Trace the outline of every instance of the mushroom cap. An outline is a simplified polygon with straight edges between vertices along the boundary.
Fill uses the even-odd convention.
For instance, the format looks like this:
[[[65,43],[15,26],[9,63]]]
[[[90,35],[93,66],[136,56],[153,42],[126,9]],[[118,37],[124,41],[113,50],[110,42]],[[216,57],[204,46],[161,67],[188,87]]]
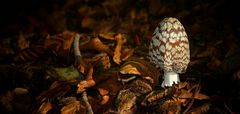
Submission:
[[[164,72],[169,72],[173,71],[177,73],[183,73],[186,71],[188,64],[190,61],[190,55],[189,44],[187,35],[183,26],[178,19],[170,17],[163,19],[156,28],[153,34],[153,36],[150,42],[149,49],[149,57],[150,61],[154,63],[157,66],[164,70]]]

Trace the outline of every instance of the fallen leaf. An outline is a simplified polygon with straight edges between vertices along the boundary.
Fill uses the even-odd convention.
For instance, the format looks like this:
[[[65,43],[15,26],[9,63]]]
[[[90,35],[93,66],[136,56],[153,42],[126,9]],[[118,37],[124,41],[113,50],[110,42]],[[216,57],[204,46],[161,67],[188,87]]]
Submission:
[[[28,48],[30,43],[29,44],[29,40],[28,42],[25,37],[21,31],[18,38],[18,46],[20,50],[22,50]]]
[[[96,67],[98,67],[102,65],[104,68],[105,69],[109,69],[111,66],[110,59],[108,55],[106,54],[108,53],[102,53],[98,54],[93,57],[89,59],[85,59],[83,60],[89,63],[98,63],[93,65]],[[99,63],[101,64],[98,64]]]
[[[193,97],[193,93],[191,93],[187,90],[181,89],[180,92],[175,93],[174,95],[176,98],[180,98],[185,99],[192,98]]]
[[[96,83],[93,79],[93,67],[91,67],[88,72],[87,77],[86,75],[85,80],[80,81],[78,85],[77,84],[78,90],[77,88],[77,93],[81,93],[85,91],[86,89],[95,85]]]
[[[84,45],[80,45],[80,49],[90,49],[97,50],[99,52],[104,52],[111,56],[113,56],[113,52],[112,51],[109,47],[110,46],[108,46],[101,41],[98,37],[94,37],[96,38],[92,38],[88,43]]]
[[[101,33],[100,32],[99,37],[102,38],[110,40],[115,40],[114,36],[116,33],[111,32],[107,32],[105,33]]]
[[[118,64],[122,63],[121,62],[121,58],[119,57],[121,57],[121,53],[123,45],[126,41],[126,39],[124,38],[122,34],[117,34],[115,37],[115,39],[117,43],[116,47],[115,48],[113,59],[114,62]]]
[[[16,88],[12,91],[17,95],[23,95],[28,93],[28,90],[27,89],[18,87],[19,88]]]
[[[45,114],[47,114],[48,111],[52,109],[52,104],[48,101],[50,100],[46,100],[46,101],[42,103],[38,110],[38,113]]]
[[[61,114],[74,114],[82,112],[81,113],[81,114],[85,114],[86,112],[86,110],[84,106],[81,106],[83,105],[79,102],[81,101],[74,101],[65,106],[61,109]]]
[[[200,100],[209,99],[209,96],[208,96],[204,94],[199,93],[195,95],[194,98]]]
[[[74,40],[76,33],[68,31],[64,31],[62,34],[62,37],[64,41],[63,42],[63,49],[66,50],[70,50],[70,49],[72,46],[72,44]]]
[[[0,102],[2,107],[3,105],[2,109],[3,108],[8,111],[12,111],[13,110],[12,101],[14,98],[12,92],[8,91],[5,93],[0,95]]]
[[[121,55],[121,59],[122,61],[126,61],[127,59],[133,55],[134,51],[134,49],[130,48],[125,48],[122,53]]]
[[[126,65],[122,67],[121,66],[120,73],[123,74],[130,74],[141,75],[141,74],[136,67],[135,67],[130,64],[128,64]]]
[[[210,108],[211,104],[210,103],[206,103],[202,105],[194,108],[188,111],[187,113],[192,114],[201,114],[207,112]]]

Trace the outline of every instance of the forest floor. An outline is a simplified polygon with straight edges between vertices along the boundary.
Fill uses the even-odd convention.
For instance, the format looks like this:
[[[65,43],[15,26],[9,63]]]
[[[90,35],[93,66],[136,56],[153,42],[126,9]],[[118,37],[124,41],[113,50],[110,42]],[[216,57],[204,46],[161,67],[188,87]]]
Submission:
[[[240,101],[240,28],[239,15],[232,13],[238,10],[238,5],[232,1],[216,0],[210,1],[192,0],[179,0],[175,1],[171,0],[141,0],[137,1],[121,0],[122,1],[108,0],[101,1],[95,0],[66,0],[34,1],[26,0],[24,1],[15,1],[16,4],[8,3],[1,4],[0,49],[0,112],[7,113],[89,113],[116,113],[123,110],[129,113],[167,113],[171,112],[188,113],[218,113],[222,114],[229,113],[236,114],[240,113],[239,105]],[[190,61],[186,73],[180,75],[182,83],[171,88],[161,88],[162,74],[161,69],[152,68],[152,64],[148,61],[148,47],[154,30],[165,17],[175,17],[181,22],[187,33],[190,46]],[[143,81],[147,78],[134,78],[133,81],[128,81],[124,84],[118,80],[120,76],[131,76],[130,78],[138,76],[143,77],[147,75],[152,78],[155,85],[152,91],[143,90],[126,94],[128,102],[121,104],[125,98],[120,95],[129,89],[145,87],[136,84],[138,80]],[[76,57],[76,51],[75,42],[79,42],[79,48],[81,52],[81,58]],[[81,36],[79,41],[75,41],[76,35]],[[136,99],[133,103],[129,98]],[[76,59],[79,59],[76,64]],[[128,80],[124,78],[121,80]],[[145,93],[141,91],[148,91]]]

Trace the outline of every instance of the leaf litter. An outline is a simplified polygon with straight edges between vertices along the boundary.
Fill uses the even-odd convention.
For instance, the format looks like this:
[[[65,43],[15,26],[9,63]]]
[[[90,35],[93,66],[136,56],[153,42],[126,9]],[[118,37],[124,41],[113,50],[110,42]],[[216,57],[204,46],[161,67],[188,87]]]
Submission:
[[[50,14],[43,10],[39,10],[41,15],[28,16],[29,25],[22,28],[9,29],[11,24],[2,32],[7,31],[15,32],[15,35],[1,36],[0,57],[1,63],[0,67],[2,76],[0,81],[2,90],[0,96],[1,112],[8,113],[14,113],[18,112],[27,113],[60,113],[64,114],[75,113],[87,114],[98,113],[102,113],[106,114],[113,113],[146,113],[150,114],[159,113],[215,113],[219,112],[238,113],[239,95],[238,89],[239,85],[239,41],[237,38],[239,28],[235,31],[231,33],[232,21],[222,21],[211,15],[216,13],[228,2],[222,1],[217,3],[213,2],[203,2],[197,1],[191,4],[186,1],[156,1],[152,0],[148,1],[129,1],[125,0],[117,2],[113,0],[105,1],[98,1],[92,0],[78,1],[70,0],[63,4],[57,3],[53,6],[47,6],[47,10],[53,10]],[[160,20],[167,16],[174,16],[180,19],[190,37],[191,61],[187,72],[180,77],[182,82],[171,87],[167,88],[161,88],[159,83],[162,79],[163,73],[152,64],[149,61],[147,56],[148,44],[154,29]],[[196,15],[196,12],[203,12],[210,11],[204,15]],[[218,23],[222,23],[227,26],[222,26]],[[179,7],[170,8],[175,5]],[[48,17],[44,20],[43,21],[43,17]]]

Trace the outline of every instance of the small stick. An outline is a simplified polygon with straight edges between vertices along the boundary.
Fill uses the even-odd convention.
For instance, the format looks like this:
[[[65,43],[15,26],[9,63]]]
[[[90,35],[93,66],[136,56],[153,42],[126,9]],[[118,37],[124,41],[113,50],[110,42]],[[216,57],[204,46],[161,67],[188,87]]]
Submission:
[[[87,97],[87,93],[84,91],[82,94],[82,98],[83,100],[86,104],[87,110],[87,114],[94,114],[91,106],[89,102]]]
[[[73,46],[74,48],[75,61],[75,65],[79,65],[82,58],[81,53],[79,47],[79,41],[81,36],[80,35],[76,33]]]

